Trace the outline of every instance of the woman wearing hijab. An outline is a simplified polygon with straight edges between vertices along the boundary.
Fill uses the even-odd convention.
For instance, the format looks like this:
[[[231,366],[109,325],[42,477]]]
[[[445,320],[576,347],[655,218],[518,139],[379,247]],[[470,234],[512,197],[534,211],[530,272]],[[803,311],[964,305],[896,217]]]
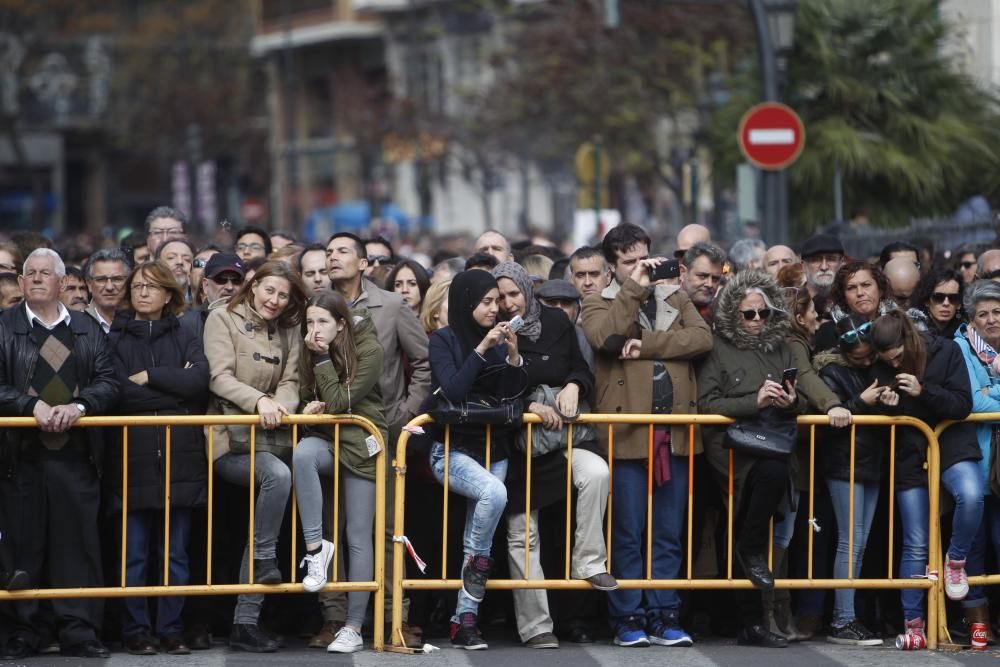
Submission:
[[[429,344],[429,355],[434,390],[456,404],[478,394],[505,399],[519,398],[526,388],[526,376],[516,337],[508,322],[497,322],[499,294],[495,278],[485,270],[463,271],[455,277],[449,292],[449,325],[432,333]],[[507,502],[507,494],[503,481],[506,475],[509,449],[518,432],[517,427],[495,427],[491,431],[490,463],[487,470],[485,427],[469,431],[452,429],[448,464],[449,486],[452,491],[468,498],[463,544],[462,587],[458,594],[457,608],[451,622],[451,641],[455,647],[473,650],[488,648],[477,628],[478,604],[484,599],[486,582],[492,570],[491,548],[494,534]],[[430,456],[430,467],[436,479],[443,484],[445,473],[444,429],[436,425],[430,432],[434,440]]]
[[[542,418],[542,426],[533,430],[540,438],[542,429],[552,430],[557,438],[565,425],[565,418],[578,415],[580,400],[591,396],[594,382],[593,375],[581,352],[574,325],[561,309],[542,307],[534,297],[532,280],[525,269],[516,262],[504,262],[492,270],[499,290],[500,312],[507,320],[520,315],[525,322],[517,334],[518,347],[524,359],[527,377],[526,410]],[[597,445],[593,430],[578,428],[574,431],[572,475],[577,492],[576,526],[572,561],[572,577],[586,580],[597,590],[615,590],[617,583],[607,570],[603,524],[609,488],[609,472],[607,462],[596,453]],[[526,459],[524,454],[513,455],[508,468],[508,505],[507,528],[509,564],[512,578],[545,579],[540,557],[539,509],[565,499],[568,450],[560,449],[532,458],[529,557],[530,572],[524,573]],[[520,639],[530,648],[557,648],[560,643],[554,634],[546,591],[541,589],[514,591],[516,617]],[[551,404],[538,400],[546,391],[549,387],[554,399]]]

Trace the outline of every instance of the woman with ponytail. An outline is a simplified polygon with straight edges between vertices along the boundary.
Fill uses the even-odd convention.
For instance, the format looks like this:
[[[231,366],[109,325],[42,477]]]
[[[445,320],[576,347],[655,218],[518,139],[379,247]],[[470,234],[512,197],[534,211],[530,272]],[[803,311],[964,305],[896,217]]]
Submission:
[[[350,310],[344,298],[335,291],[321,291],[308,300],[306,310],[304,348],[300,365],[301,393],[304,414],[352,414],[367,418],[380,429],[384,441],[388,438],[379,381],[382,371],[383,351],[378,342],[374,325],[365,309]],[[370,581],[374,575],[373,527],[375,511],[375,457],[379,451],[376,441],[360,426],[344,424],[339,427],[340,501],[346,520],[346,542],[350,551],[348,581]],[[322,536],[322,478],[333,479],[333,436],[330,427],[304,427],[305,435],[293,452],[294,485],[307,553],[303,561],[308,573],[303,579],[303,588],[311,593],[320,590],[327,583],[327,572],[334,553],[333,544]],[[337,653],[350,653],[363,649],[361,630],[370,595],[367,591],[349,592],[346,622],[326,650]]]
[[[874,377],[887,388],[878,396],[884,414],[901,414],[923,420],[932,428],[944,420],[962,421],[973,410],[970,382],[963,355],[955,341],[920,332],[903,312],[897,309],[878,317],[872,325],[870,339],[879,359],[873,369]],[[950,599],[961,600],[969,593],[964,561],[981,522],[983,503],[983,483],[978,464],[981,456],[973,423],[955,425],[940,436],[941,486],[954,498],[953,531],[943,564],[931,563],[930,570],[942,568],[946,593]],[[903,525],[903,547],[898,576],[904,580],[924,575],[927,568],[929,512],[926,469],[927,445],[924,435],[911,428],[898,429],[895,467],[896,495]],[[904,589],[901,593],[907,635],[924,635],[923,589]]]

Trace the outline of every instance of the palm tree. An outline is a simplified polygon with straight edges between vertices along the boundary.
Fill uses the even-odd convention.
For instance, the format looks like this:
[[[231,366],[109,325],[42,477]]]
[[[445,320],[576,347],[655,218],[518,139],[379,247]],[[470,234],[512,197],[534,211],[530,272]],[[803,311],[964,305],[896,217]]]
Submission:
[[[801,116],[806,128],[806,149],[791,170],[791,216],[799,234],[806,234],[833,219],[832,180],[837,166],[842,173],[846,208],[864,208],[877,225],[905,224],[911,217],[950,213],[961,201],[974,194],[990,194],[997,188],[998,142],[996,98],[960,70],[948,49],[954,31],[940,16],[938,0],[803,0],[800,5],[794,52],[789,57],[786,100]],[[736,82],[736,92],[713,122],[720,174],[731,174],[739,157],[734,140],[740,114],[759,99],[756,78],[750,74]]]

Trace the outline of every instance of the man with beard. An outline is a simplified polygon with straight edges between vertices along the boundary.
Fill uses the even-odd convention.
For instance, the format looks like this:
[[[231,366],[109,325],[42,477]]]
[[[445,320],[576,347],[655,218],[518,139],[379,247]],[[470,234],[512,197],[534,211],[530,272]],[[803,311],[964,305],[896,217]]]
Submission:
[[[726,261],[726,254],[722,249],[709,243],[695,243],[685,253],[680,265],[680,287],[686,293],[705,321],[711,324],[712,320],[711,307],[722,280],[723,268]]]
[[[822,297],[824,301],[822,309],[817,300],[817,312],[822,316],[829,312],[824,299],[828,294],[833,284],[836,273],[843,264],[845,252],[843,245],[837,237],[825,234],[818,234],[806,240],[802,246],[801,255],[806,276],[806,286],[813,298]]]
[[[90,299],[83,273],[80,269],[73,267],[67,267],[60,294],[60,301],[70,310],[76,310],[81,311],[85,310]]]
[[[192,244],[186,238],[176,237],[166,241],[157,248],[154,258],[163,262],[170,268],[171,272],[185,294],[185,301],[187,305],[192,304],[193,296],[190,283],[190,277],[196,250]]]

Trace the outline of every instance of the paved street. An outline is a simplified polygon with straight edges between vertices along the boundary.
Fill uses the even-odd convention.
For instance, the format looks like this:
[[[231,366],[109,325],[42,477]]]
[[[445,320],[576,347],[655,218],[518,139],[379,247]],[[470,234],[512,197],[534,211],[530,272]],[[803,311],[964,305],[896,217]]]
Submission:
[[[556,651],[529,650],[509,642],[493,642],[487,651],[471,652],[448,648],[443,642],[443,649],[428,655],[408,656],[389,653],[377,654],[370,650],[347,656],[337,656],[299,646],[268,655],[233,653],[222,647],[184,657],[165,656],[135,657],[116,652],[109,661],[84,661],[48,656],[36,657],[22,663],[0,662],[0,667],[23,664],[29,667],[80,665],[110,667],[138,666],[147,667],[181,666],[187,667],[296,665],[302,667],[313,665],[333,666],[337,665],[429,667],[501,666],[518,665],[525,667],[543,664],[547,667],[648,666],[695,667],[719,665],[739,665],[743,667],[863,667],[881,665],[904,665],[908,667],[966,665],[995,665],[1000,655],[1000,649],[981,652],[918,652],[906,653],[890,648],[863,649],[840,647],[821,642],[810,642],[785,649],[752,649],[736,646],[734,641],[719,640],[701,643],[691,649],[673,649],[653,647],[642,649],[624,649],[602,642],[584,647],[568,644]]]

